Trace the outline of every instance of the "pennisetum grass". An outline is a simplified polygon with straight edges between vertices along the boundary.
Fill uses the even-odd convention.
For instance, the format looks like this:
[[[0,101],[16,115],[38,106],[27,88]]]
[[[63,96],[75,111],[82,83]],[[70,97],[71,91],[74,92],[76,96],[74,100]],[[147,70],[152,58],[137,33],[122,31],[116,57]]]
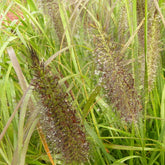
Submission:
[[[165,0],[98,0],[44,0],[3,0],[0,4],[0,129],[1,133],[0,150],[0,164],[19,165],[45,165],[52,164],[110,165],[124,164],[135,165],[142,165],[165,164],[165,149],[164,145],[165,139],[165,84],[164,41],[165,29],[164,23],[165,13],[164,8]],[[21,98],[29,85],[30,90],[23,99]]]

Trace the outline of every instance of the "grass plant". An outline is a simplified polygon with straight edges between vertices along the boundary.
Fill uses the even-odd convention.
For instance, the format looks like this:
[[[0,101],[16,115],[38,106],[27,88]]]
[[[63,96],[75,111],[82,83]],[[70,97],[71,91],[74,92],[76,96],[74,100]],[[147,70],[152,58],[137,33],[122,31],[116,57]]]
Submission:
[[[58,165],[62,164],[85,165],[161,165],[165,164],[165,49],[165,0],[111,0],[107,1],[103,0],[62,0],[2,0],[0,4],[0,133],[0,165]]]

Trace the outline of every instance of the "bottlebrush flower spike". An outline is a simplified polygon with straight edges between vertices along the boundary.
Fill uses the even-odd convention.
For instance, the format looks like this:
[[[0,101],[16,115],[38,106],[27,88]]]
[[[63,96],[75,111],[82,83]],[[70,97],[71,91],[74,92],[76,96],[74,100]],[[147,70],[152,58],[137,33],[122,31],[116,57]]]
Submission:
[[[62,41],[64,30],[60,14],[59,9],[59,5],[57,0],[37,0],[40,9],[43,10],[44,14],[50,19],[49,23],[51,27],[52,26],[55,29],[57,36],[61,44]],[[65,39],[64,42],[66,42]]]
[[[145,52],[144,48],[145,42],[145,24],[143,24],[139,30],[138,33],[139,49],[138,47],[139,51],[138,49],[139,53],[139,56],[142,56],[141,61],[140,59],[138,66],[139,64],[138,72],[142,73],[139,75],[140,81],[141,82],[139,82],[142,87],[144,88],[144,84],[145,70]],[[139,25],[141,22],[145,17],[145,0],[138,0],[137,3],[136,9],[137,11],[137,24]]]
[[[59,78],[57,75],[52,74],[49,69],[44,68],[44,64],[40,63],[35,51],[31,47],[30,52],[33,63],[33,67],[35,75],[35,79],[33,83],[34,89],[39,95],[40,99],[41,109],[41,124],[52,149],[57,153],[62,153],[64,159],[67,164],[74,162],[78,162],[80,163],[86,161],[88,157],[89,145],[86,139],[86,135],[84,131],[84,128],[76,114],[76,111],[72,105],[68,94],[63,90],[62,85],[58,84]]]
[[[155,8],[154,1],[150,0],[148,2],[148,9],[149,15],[148,13],[148,18],[147,23],[148,21],[147,38],[147,64],[148,82],[148,87],[149,91],[151,91],[153,87],[153,83],[154,84],[157,72],[157,69],[160,63],[160,19],[158,14],[157,13],[157,9]],[[144,57],[141,61],[141,70],[142,70],[141,74],[143,78],[144,76],[145,70],[145,66],[144,39],[145,34],[144,30],[145,28],[143,24],[138,34],[139,42],[141,46],[140,55],[141,53]],[[141,1],[137,1],[137,14],[138,24],[145,16],[145,0],[139,0]],[[144,80],[142,77],[142,81],[144,81]]]
[[[118,33],[118,37],[120,41],[120,44],[122,44],[126,43],[129,37],[130,37],[129,32],[128,28],[129,30],[128,15],[127,10],[125,5],[122,0],[121,2],[120,0],[121,5],[120,3],[121,7],[119,8],[121,8],[119,15],[119,19],[118,24],[119,22],[118,28],[119,26]],[[131,4],[132,4],[130,0],[130,6],[131,8]]]
[[[148,21],[148,35],[147,52],[147,58],[148,76],[148,85],[149,91],[151,91],[156,78],[157,72],[158,67],[160,63],[160,18],[154,5],[154,1],[152,4],[154,6],[149,7],[151,8],[152,13],[150,13]]]
[[[137,122],[141,111],[142,109],[140,98],[134,86],[134,80],[131,73],[130,72],[131,69],[127,66],[123,66],[123,57],[118,50],[115,49],[110,42],[106,39],[105,35],[102,34],[101,36],[95,35],[95,46],[96,48],[94,53],[96,65],[97,70],[95,71],[100,74],[101,80],[101,84],[103,84],[103,86],[106,92],[108,97],[107,97],[111,104],[113,104],[113,108],[115,109],[117,113],[119,113],[121,118],[128,122],[132,123],[133,122]]]

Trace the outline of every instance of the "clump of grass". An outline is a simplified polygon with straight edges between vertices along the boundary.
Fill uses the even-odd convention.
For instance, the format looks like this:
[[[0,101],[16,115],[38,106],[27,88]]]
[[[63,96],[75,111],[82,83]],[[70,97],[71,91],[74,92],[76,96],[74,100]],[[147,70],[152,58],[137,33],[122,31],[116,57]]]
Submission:
[[[44,67],[44,64],[39,62],[39,60],[34,50],[30,48],[31,57],[33,61],[33,66],[35,78],[33,82],[34,90],[38,93],[40,98],[41,116],[41,124],[43,129],[50,144],[52,149],[57,153],[62,153],[63,158],[67,164],[69,163],[78,162],[80,163],[85,161],[88,159],[89,145],[88,141],[86,140],[86,136],[83,125],[78,117],[75,109],[72,104],[70,97],[69,99],[69,94],[64,91],[63,86],[59,82],[59,75],[53,75],[49,69]]]
[[[164,102],[165,94],[163,69],[164,71],[164,66],[160,66],[158,70],[159,57],[153,58],[159,54],[156,54],[150,57],[155,48],[159,47],[160,36],[156,35],[161,31],[160,35],[164,33],[164,27],[160,27],[158,15],[152,2],[158,2],[161,11],[161,4],[164,1],[148,1],[140,0],[92,1],[86,0],[74,1],[67,1],[69,4],[73,2],[73,6],[59,0],[40,0],[40,2],[45,3],[44,14],[39,11],[35,5],[35,0],[27,1],[23,5],[22,1],[12,0],[9,2],[14,2],[24,17],[19,17],[20,24],[11,21],[1,28],[0,45],[1,43],[0,56],[0,85],[2,89],[0,92],[0,109],[2,114],[0,122],[2,131],[14,108],[15,104],[19,99],[21,92],[21,86],[13,69],[6,50],[9,45],[13,47],[23,72],[24,76],[30,83],[31,77],[26,61],[30,53],[26,51],[29,41],[39,56],[48,61],[42,64],[36,55],[33,56],[33,67],[35,78],[32,84],[39,100],[35,113],[32,113],[26,121],[25,118],[25,109],[32,103],[26,101],[31,97],[27,95],[23,110],[17,114],[1,142],[0,155],[0,164],[16,164],[21,159],[20,164],[59,164],[63,164],[63,158],[66,164],[96,164],[100,165],[113,164],[164,164],[164,109]],[[84,117],[83,124],[77,114],[76,110],[72,103],[70,96],[65,90],[70,91],[79,110]],[[41,111],[40,118],[42,127],[38,127],[41,139],[35,134],[31,136],[36,127],[38,119],[36,117],[39,110]],[[87,130],[93,148],[92,158],[88,156],[89,145],[87,143],[84,128]],[[68,47],[60,50],[58,42],[65,35]],[[6,15],[12,4],[4,6],[0,2],[0,11]],[[124,120],[133,126],[129,127],[119,120],[112,111],[112,108]],[[150,77],[153,77],[149,73],[153,68],[161,74],[157,74],[152,71],[155,76],[151,80],[157,78],[157,82],[150,82]],[[51,153],[52,157],[58,161],[52,160],[47,145],[48,140],[51,149],[60,154],[55,154]],[[105,89],[106,97],[99,97],[100,89],[100,85]],[[94,67],[91,70],[91,55],[93,48],[95,61]],[[141,101],[141,97],[144,99],[144,114],[140,115],[142,110]],[[55,14],[55,19],[60,19],[60,25],[56,24],[51,17]],[[94,33],[91,27],[93,19],[97,27]],[[151,87],[152,92],[148,96],[148,84],[153,84]],[[145,77],[145,88],[140,85],[144,83],[139,77]],[[146,96],[140,96],[139,94],[142,87]],[[95,66],[97,67],[95,71],[100,76],[92,75]],[[137,124],[132,123],[138,121],[139,115],[142,119]],[[97,81],[96,77],[100,79],[100,84],[96,86]],[[56,34],[59,27],[63,33]],[[53,9],[48,14],[48,6]],[[76,161],[80,158],[80,162],[74,163],[71,161]],[[44,146],[45,150],[44,152],[41,142],[41,140]],[[35,103],[34,95],[31,95],[34,102]],[[56,3],[57,9],[52,6]],[[91,38],[91,32],[95,37]],[[47,141],[42,135],[46,135]],[[47,66],[51,63],[52,65],[48,68]],[[61,84],[65,81],[67,85]],[[26,125],[23,127],[24,119]],[[51,21],[46,17],[50,16]],[[85,148],[86,151],[79,150]],[[163,36],[161,42],[164,42]],[[164,49],[161,53],[164,55]],[[88,159],[88,163],[84,161]],[[50,2],[47,7],[47,2]]]

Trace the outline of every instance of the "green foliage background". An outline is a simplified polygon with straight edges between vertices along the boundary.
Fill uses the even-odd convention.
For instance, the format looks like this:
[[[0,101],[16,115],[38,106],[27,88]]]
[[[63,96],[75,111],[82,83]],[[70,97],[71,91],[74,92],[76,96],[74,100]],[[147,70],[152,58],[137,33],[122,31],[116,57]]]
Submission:
[[[69,93],[72,103],[76,108],[76,112],[85,128],[90,147],[88,161],[80,164],[99,165],[104,165],[111,164],[115,165],[122,164],[136,165],[141,164],[145,165],[160,164],[164,164],[165,160],[165,54],[164,46],[165,42],[164,38],[165,34],[165,0],[138,0],[102,0],[56,1],[28,0],[24,1],[18,0],[2,0],[0,4],[0,11],[1,15],[0,24],[0,129],[1,133],[0,138],[0,165],[21,165],[26,164],[30,165],[59,164],[65,164],[64,159],[60,153],[51,152],[51,157],[44,147],[48,145],[51,151],[53,151],[47,138],[46,144],[43,143],[44,139],[39,132],[40,128],[38,124],[39,120],[39,113],[44,110],[39,99],[34,93],[31,85],[34,76],[33,72],[32,61],[28,48],[30,44],[38,55],[41,62],[45,63],[45,68],[50,69],[53,75],[60,74],[59,84],[62,84],[65,91]],[[123,84],[121,80],[123,73],[120,77],[112,64],[117,64],[119,68],[124,68],[124,75],[131,74],[134,85],[130,90],[137,92],[137,97],[126,98],[117,91]],[[130,99],[132,103],[137,102],[139,96],[140,102],[135,112],[127,105],[127,109],[123,109],[123,105]],[[116,93],[112,97],[111,86],[107,84],[113,84],[113,78],[117,81],[115,87]],[[136,112],[138,117],[130,122],[126,120],[129,112],[133,117]],[[7,17],[9,12],[18,17],[7,21]],[[103,59],[111,63],[105,67],[100,61]],[[115,105],[118,98],[120,99],[120,103],[116,109]],[[123,87],[124,94],[128,92]],[[121,113],[125,114],[124,121]],[[101,75],[103,70],[106,76]],[[112,70],[114,75],[109,74]],[[77,164],[75,161],[71,164]]]

